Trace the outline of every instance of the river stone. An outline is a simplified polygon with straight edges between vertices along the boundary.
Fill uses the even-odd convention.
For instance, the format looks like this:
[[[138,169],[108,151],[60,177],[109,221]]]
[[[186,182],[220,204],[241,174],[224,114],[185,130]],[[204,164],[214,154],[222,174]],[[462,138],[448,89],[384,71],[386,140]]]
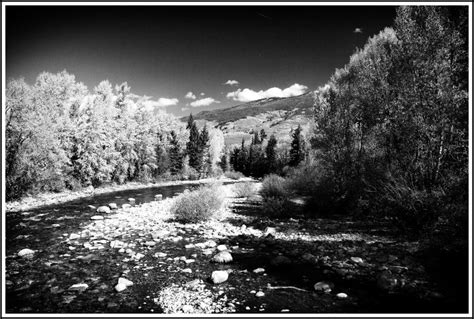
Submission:
[[[72,240],[79,239],[81,236],[77,234],[72,233],[71,235],[70,233],[69,240]]]
[[[215,248],[217,248],[217,250],[221,252],[222,251],[228,250],[227,249],[226,245],[219,245]]]
[[[135,198],[128,198],[128,201],[131,202],[135,202]]]
[[[88,285],[84,283],[78,283],[80,284],[75,284],[71,286],[70,286],[68,290],[72,290],[81,292],[85,291],[88,287]]]
[[[163,199],[163,195],[162,194],[159,194],[155,195],[155,200],[157,201],[161,201]]]
[[[256,274],[265,272],[265,269],[263,268],[257,268],[253,270],[254,274],[255,272]]]
[[[262,292],[262,291],[258,291],[255,295],[257,297],[262,297],[266,295]]]
[[[97,212],[100,213],[106,213],[106,214],[110,213],[110,208],[107,206],[101,206],[97,208]]]
[[[216,284],[217,284],[225,282],[228,279],[229,275],[227,271],[213,271],[211,275],[211,279],[215,285]]]
[[[146,240],[145,245],[150,247],[152,246],[155,246],[156,244],[156,242],[154,241],[147,241]]]
[[[382,289],[385,290],[390,290],[396,287],[398,283],[398,282],[397,278],[393,277],[390,272],[386,271],[381,272],[377,277],[377,286]]]
[[[272,227],[266,227],[264,231],[264,234],[262,235],[266,236],[271,235],[275,235],[276,231],[276,228]]]
[[[358,257],[351,257],[351,261],[357,264],[362,264],[364,262],[362,258]]]
[[[95,215],[90,218],[92,220],[103,220],[104,218],[103,216],[99,215]]]
[[[108,204],[109,208],[113,210],[113,209],[117,209],[118,207],[116,203],[110,203]]]
[[[131,208],[131,205],[129,204],[123,204],[122,207],[123,209],[127,209]]]
[[[193,313],[194,311],[194,307],[190,305],[185,305],[182,307],[182,311],[185,313]]]
[[[231,254],[227,251],[222,251],[218,253],[212,258],[212,261],[219,263],[227,263],[232,261],[233,259]]]
[[[283,267],[287,266],[291,264],[291,260],[287,257],[280,255],[271,260],[271,265],[275,267]]]
[[[340,299],[344,299],[348,297],[349,296],[345,293],[339,293],[335,296]]]
[[[332,285],[331,283],[323,282],[317,282],[314,286],[315,291],[318,292],[328,293],[332,291]]]
[[[34,255],[35,251],[27,248],[26,248],[24,249],[23,249],[18,252],[18,256],[21,257],[32,257]]]

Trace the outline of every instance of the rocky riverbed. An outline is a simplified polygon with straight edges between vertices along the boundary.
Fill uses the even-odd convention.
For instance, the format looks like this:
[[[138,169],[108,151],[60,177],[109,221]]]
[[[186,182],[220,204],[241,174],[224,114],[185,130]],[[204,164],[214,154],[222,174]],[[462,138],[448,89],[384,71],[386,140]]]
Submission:
[[[272,220],[260,215],[260,197],[236,198],[232,185],[223,185],[222,190],[226,197],[226,206],[215,219],[197,224],[184,224],[174,221],[169,209],[175,197],[134,206],[127,205],[99,214],[94,207],[87,212],[72,216],[56,214],[44,224],[45,213],[19,212],[7,216],[8,236],[6,256],[6,313],[94,313],[98,312],[121,313],[312,313],[343,312],[350,313],[373,312],[434,312],[450,310],[450,301],[438,287],[430,281],[420,256],[417,242],[402,241],[392,236],[389,223],[360,221],[349,218],[309,220],[297,215],[290,219]],[[71,219],[81,219],[71,224]],[[38,230],[39,221],[44,222]]]

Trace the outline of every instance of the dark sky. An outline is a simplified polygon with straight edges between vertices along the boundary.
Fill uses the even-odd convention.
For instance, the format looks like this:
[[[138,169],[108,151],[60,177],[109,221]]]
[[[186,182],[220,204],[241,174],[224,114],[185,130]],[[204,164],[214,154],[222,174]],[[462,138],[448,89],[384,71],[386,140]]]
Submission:
[[[101,80],[107,79],[113,84],[127,81],[135,94],[152,96],[156,102],[159,98],[178,99],[178,104],[166,107],[167,111],[180,115],[190,112],[181,108],[189,107],[194,114],[202,110],[229,106],[241,103],[235,100],[249,95],[235,95],[233,100],[226,93],[247,88],[257,92],[277,87],[283,90],[297,83],[313,90],[324,84],[337,67],[342,67],[357,47],[362,47],[368,37],[393,24],[396,8],[388,6],[134,6],[6,6],[6,79],[23,77],[31,84],[41,71],[57,72],[65,69],[92,90]],[[207,97],[220,101],[209,106],[191,107],[185,104]],[[190,91],[196,95],[196,100],[186,99],[185,94]],[[223,85],[227,80],[237,80],[239,85]],[[361,28],[362,32],[353,31]]]

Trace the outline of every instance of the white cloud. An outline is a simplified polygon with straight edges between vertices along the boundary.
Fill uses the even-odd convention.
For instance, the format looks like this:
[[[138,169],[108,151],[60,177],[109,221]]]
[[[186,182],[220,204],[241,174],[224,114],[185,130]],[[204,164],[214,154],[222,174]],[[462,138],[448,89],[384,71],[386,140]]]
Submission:
[[[203,96],[206,94],[203,92],[201,92],[200,95]]]
[[[229,80],[223,84],[227,85],[231,85],[230,86],[234,85],[238,85],[240,83],[236,80]]]
[[[279,97],[279,98],[295,96],[299,95],[304,94],[308,87],[295,83],[289,87],[284,89],[283,90],[277,87],[270,88],[264,91],[262,90],[258,91],[258,92],[247,88],[243,89],[244,90],[239,89],[233,92],[227,93],[226,97],[235,101],[246,102],[267,98],[275,97]]]
[[[221,102],[214,99],[215,98],[208,97],[206,98],[200,99],[192,102],[189,104],[193,107],[207,106],[213,103],[219,103]]]
[[[159,98],[157,101],[153,100],[146,100],[141,102],[145,107],[147,109],[152,109],[156,107],[165,107],[175,105],[180,101],[176,98]]]
[[[192,100],[196,99],[196,95],[192,92],[191,91],[189,92],[185,95],[185,98],[192,99],[194,99]]]
[[[353,32],[354,33],[363,33],[363,29],[361,28],[355,28]]]
[[[188,107],[184,107],[180,109],[182,110],[180,111],[184,111],[182,112],[187,111],[190,109]]]

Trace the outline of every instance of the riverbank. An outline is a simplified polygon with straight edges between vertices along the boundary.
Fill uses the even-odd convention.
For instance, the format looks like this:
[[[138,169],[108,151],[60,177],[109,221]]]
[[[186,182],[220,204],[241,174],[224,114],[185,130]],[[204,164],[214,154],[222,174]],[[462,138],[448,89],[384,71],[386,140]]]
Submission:
[[[220,182],[224,183],[229,182],[235,182],[235,180],[222,176],[218,178],[209,178],[190,181],[191,180],[167,181],[151,183],[130,182],[125,184],[117,185],[107,185],[96,188],[90,187],[82,189],[78,191],[65,191],[57,193],[49,192],[27,196],[17,201],[5,202],[5,212],[19,212],[33,209],[48,205],[58,204],[86,197],[119,191],[157,187],[184,185],[194,185],[205,184],[215,182]],[[249,178],[241,178],[239,181],[252,180]]]
[[[286,219],[271,219],[261,214],[261,198],[255,194],[248,198],[238,198],[234,186],[227,184],[219,190],[225,198],[224,208],[213,220],[192,224],[184,224],[175,220],[170,208],[178,197],[170,197],[116,210],[97,219],[97,212],[86,205],[77,212],[64,210],[60,208],[18,213],[7,216],[6,274],[7,312],[14,313],[270,313],[290,312],[294,313],[441,312],[462,309],[427,275],[417,242],[409,242],[397,238],[386,221],[362,221],[348,217],[337,219],[309,219],[296,215]],[[232,259],[227,263],[216,262],[215,258],[221,249],[227,249]],[[228,273],[218,284],[209,279],[217,271]],[[124,283],[134,283],[127,287]]]

